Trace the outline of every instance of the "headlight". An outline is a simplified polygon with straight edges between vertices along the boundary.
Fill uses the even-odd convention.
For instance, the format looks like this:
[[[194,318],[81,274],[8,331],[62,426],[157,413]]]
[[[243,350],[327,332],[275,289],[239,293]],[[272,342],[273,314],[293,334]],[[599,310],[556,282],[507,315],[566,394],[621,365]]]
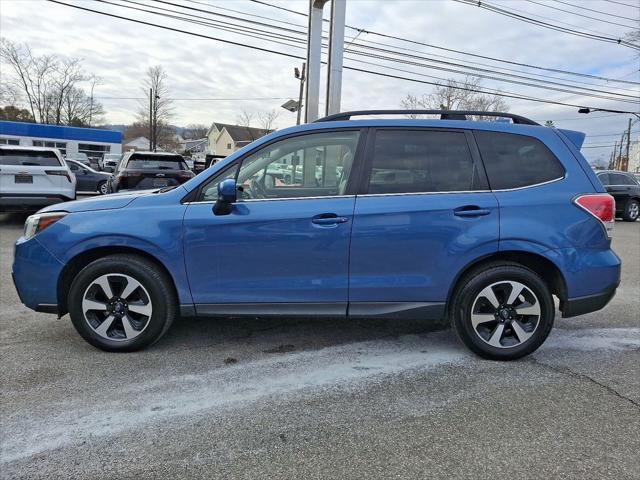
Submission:
[[[28,217],[25,223],[24,234],[25,239],[30,239],[38,233],[55,223],[67,215],[67,212],[52,212],[50,213],[36,214]]]

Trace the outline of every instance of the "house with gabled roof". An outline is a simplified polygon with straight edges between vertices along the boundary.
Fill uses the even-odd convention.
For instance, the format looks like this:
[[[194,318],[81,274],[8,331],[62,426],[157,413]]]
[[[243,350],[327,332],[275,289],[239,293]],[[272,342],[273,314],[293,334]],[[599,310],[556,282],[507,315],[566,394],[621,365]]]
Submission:
[[[207,133],[209,148],[209,153],[219,155],[228,155],[259,138],[272,132],[274,130],[269,130],[251,127],[213,122]]]

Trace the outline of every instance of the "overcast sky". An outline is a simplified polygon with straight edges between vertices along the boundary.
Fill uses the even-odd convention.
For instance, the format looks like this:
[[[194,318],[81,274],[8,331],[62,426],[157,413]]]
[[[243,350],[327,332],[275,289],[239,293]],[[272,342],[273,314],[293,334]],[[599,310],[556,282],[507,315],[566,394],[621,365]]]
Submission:
[[[53,54],[82,57],[87,70],[104,79],[95,93],[104,105],[108,123],[130,123],[140,105],[137,100],[119,98],[140,97],[142,77],[149,66],[162,65],[168,73],[171,96],[176,99],[173,124],[185,126],[191,123],[234,122],[240,111],[278,110],[277,126],[282,127],[295,123],[295,115],[279,107],[286,99],[297,98],[299,85],[293,74],[293,67],[301,65],[299,60],[99,15],[40,0],[0,0],[0,34],[13,41],[25,42],[38,54]],[[636,82],[640,82],[638,51],[620,45],[583,38],[543,28],[450,0],[347,0],[347,25],[449,48],[524,63]],[[618,0],[631,6],[625,6],[605,0],[562,0],[614,16],[583,10],[551,0],[491,0],[493,4],[541,20],[600,35],[619,37],[631,29],[608,22],[638,27],[640,8],[635,0]],[[541,121],[554,120],[556,126],[584,131],[592,145],[611,145],[626,126],[629,116],[598,113],[579,115],[576,108],[512,99],[507,99],[511,111]],[[432,91],[429,85],[346,70],[343,75],[342,110],[376,108],[399,108],[401,99],[408,93],[418,95]],[[523,71],[517,75],[541,74],[556,77],[555,82],[587,82],[581,86],[640,97],[639,85],[611,83],[493,62],[372,35],[362,32],[356,41],[373,41],[413,50],[414,55],[441,55],[440,59],[471,65],[475,62]],[[86,0],[74,4],[89,8],[251,45],[304,56],[306,47],[285,46],[205,26],[187,23],[104,3]],[[247,0],[191,0],[181,5],[237,16],[231,9],[268,18],[244,17],[299,30],[306,28],[306,18]],[[639,111],[639,105],[523,86],[486,79],[481,86],[562,102],[604,108]],[[408,71],[404,72],[345,59],[345,65],[430,81],[435,77],[461,77],[452,73],[360,57],[364,61]],[[308,8],[307,0],[267,1],[272,4],[303,12]],[[583,149],[589,159],[608,158],[611,147]],[[155,6],[190,13],[175,6],[179,0],[168,0]],[[593,20],[552,9],[549,5],[603,20]],[[194,15],[225,22],[230,20],[191,10]],[[347,42],[356,32],[346,29]],[[153,0],[134,0],[140,3],[151,4]]]

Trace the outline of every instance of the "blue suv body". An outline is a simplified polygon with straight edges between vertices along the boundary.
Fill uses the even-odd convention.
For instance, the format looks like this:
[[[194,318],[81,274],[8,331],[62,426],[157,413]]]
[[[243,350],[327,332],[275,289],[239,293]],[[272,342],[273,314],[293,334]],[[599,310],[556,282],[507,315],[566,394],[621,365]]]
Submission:
[[[91,344],[107,350],[136,350],[157,341],[176,316],[297,315],[436,319],[448,317],[466,345],[487,358],[512,359],[531,353],[544,341],[554,323],[554,294],[565,317],[602,309],[613,296],[620,280],[620,261],[610,247],[614,204],[579,151],[584,134],[544,127],[513,115],[514,123],[462,120],[349,120],[350,115],[281,130],[253,142],[182,185],[171,189],[112,195],[50,206],[26,220],[25,235],[16,242],[13,278],[23,304],[35,310],[63,315],[68,311],[77,330]]]

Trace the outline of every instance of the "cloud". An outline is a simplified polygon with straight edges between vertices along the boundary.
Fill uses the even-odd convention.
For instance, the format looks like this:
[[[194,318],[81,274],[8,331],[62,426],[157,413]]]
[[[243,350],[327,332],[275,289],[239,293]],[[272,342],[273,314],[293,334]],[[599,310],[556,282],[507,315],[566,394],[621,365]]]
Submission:
[[[282,127],[295,123],[295,115],[280,108],[284,100],[248,100],[257,97],[297,98],[299,83],[293,76],[293,68],[301,64],[298,60],[98,15],[42,1],[2,0],[0,29],[4,37],[28,43],[36,52],[82,57],[87,71],[103,77],[103,83],[96,90],[96,97],[101,97],[110,123],[132,122],[140,105],[138,100],[119,100],[111,97],[141,97],[144,72],[151,65],[162,65],[168,73],[171,95],[176,98],[174,123],[185,125],[190,123],[233,122],[242,110],[256,111],[275,110],[280,113],[277,124]],[[516,21],[473,6],[435,0],[393,1],[347,0],[347,24],[459,50],[522,62],[616,78],[638,69],[638,58],[631,49],[573,36]],[[419,94],[430,92],[431,86],[344,70],[342,109],[399,108],[401,99],[408,93]],[[574,108],[509,99],[511,111],[542,121],[554,119],[557,126],[581,130],[589,134],[620,132],[626,127],[627,117],[579,116]],[[239,42],[305,56],[305,47],[297,49],[220,30],[163,18],[97,2],[82,2],[78,5]],[[413,50],[415,55],[442,55],[450,61],[478,67],[474,62],[526,71],[525,75],[541,74],[556,77],[558,82],[583,81],[614,92],[616,85],[498,63],[363,33],[357,41],[373,41]],[[488,80],[483,80],[484,87],[572,103],[627,110],[638,110],[638,105],[584,97]],[[304,29],[306,18],[246,1],[227,2],[199,1],[182,5],[202,9],[225,8],[270,17],[278,21],[292,23],[287,28]],[[557,22],[573,23],[581,28],[619,35],[621,28],[530,4],[504,4],[537,15],[557,18]],[[594,8],[619,15],[637,16],[638,10],[611,3],[594,2]],[[445,78],[459,76],[451,73],[393,63],[394,68]],[[398,72],[345,60],[345,64],[420,79],[415,74]],[[291,0],[277,5],[306,12],[307,0]],[[608,155],[611,148],[584,150],[589,158]],[[193,100],[188,99],[236,98],[247,99],[231,101]],[[640,96],[638,87],[628,86],[632,95]],[[597,137],[604,143],[613,143],[614,137]],[[638,82],[639,75],[626,78]],[[347,29],[348,38],[356,33]],[[163,4],[163,8],[178,8]],[[380,60],[364,59],[376,63]]]

